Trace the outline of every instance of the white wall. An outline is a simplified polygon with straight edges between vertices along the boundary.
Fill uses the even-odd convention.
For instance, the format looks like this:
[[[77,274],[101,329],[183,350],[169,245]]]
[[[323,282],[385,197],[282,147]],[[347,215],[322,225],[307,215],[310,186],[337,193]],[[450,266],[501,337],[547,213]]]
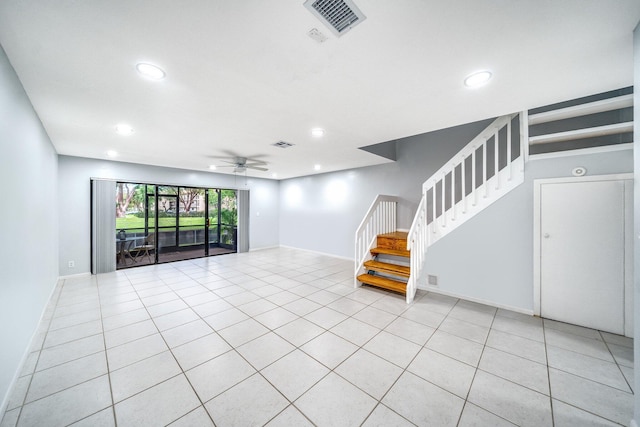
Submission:
[[[491,120],[478,122],[397,140],[397,162],[382,165],[292,179],[282,181],[280,191],[280,244],[354,259],[354,234],[370,205],[378,194],[396,195],[401,198],[398,210],[398,227],[404,229],[409,228],[421,196],[421,184],[489,124]]]
[[[246,178],[239,176],[144,165],[129,163],[64,156],[59,156],[58,180],[60,192],[59,203],[60,222],[59,227],[60,239],[59,270],[61,276],[90,272],[90,178],[113,179],[134,182],[142,182],[231,189],[248,189],[250,193],[250,250],[279,246],[279,230],[278,181],[253,178]],[[75,268],[68,268],[68,261],[75,261]]]
[[[58,271],[57,194],[57,155],[4,51],[0,48],[0,176],[3,203],[0,211],[0,243],[0,415],[4,412],[8,391],[18,371],[51,293],[57,282]]]
[[[633,171],[633,156],[632,149],[607,153],[561,157],[544,160],[529,160],[525,170],[525,182],[447,236],[430,247],[426,257],[425,274],[438,275],[439,289],[455,294],[484,300],[498,305],[525,310],[533,310],[533,183],[535,179],[573,176],[571,170],[578,166],[586,167],[589,175],[603,175]]]

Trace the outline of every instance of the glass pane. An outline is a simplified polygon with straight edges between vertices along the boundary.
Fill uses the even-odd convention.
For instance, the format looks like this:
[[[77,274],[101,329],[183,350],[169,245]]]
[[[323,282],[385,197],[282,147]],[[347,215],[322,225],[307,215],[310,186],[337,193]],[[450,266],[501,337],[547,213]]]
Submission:
[[[196,188],[180,188],[179,195],[179,204],[180,208],[179,215],[180,235],[179,237],[180,247],[191,247],[195,249],[194,245],[203,245],[205,242],[205,234],[204,230],[205,224],[205,194],[204,189]],[[203,257],[204,253],[198,255]]]
[[[237,231],[237,199],[235,190],[221,190],[221,211],[220,215],[221,219],[220,228],[220,245],[228,248],[235,249],[236,245]]]
[[[177,195],[178,191],[178,187],[168,186],[158,186],[158,194],[161,195]]]
[[[218,212],[219,190],[211,189],[209,191],[209,243],[218,245]]]

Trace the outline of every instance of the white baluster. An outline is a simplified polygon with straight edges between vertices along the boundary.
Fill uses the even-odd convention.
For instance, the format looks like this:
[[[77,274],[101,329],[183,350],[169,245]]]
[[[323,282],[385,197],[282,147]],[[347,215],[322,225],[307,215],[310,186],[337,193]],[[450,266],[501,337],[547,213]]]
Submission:
[[[500,129],[498,129],[495,134],[494,137],[494,171],[494,175],[496,182],[496,184],[495,189],[498,190],[500,186],[499,173],[499,133]]]
[[[461,192],[462,210],[462,214],[466,214],[467,207],[466,188],[466,158],[463,156],[461,164]]]
[[[442,210],[441,208],[442,216],[442,228],[446,227],[446,196],[446,173],[443,172],[442,181],[442,199]]]
[[[456,213],[455,194],[455,173],[456,165],[454,164],[453,163],[452,168],[451,177],[452,175],[451,184],[451,199],[452,217],[452,221],[455,221],[456,217]]]
[[[472,206],[476,206],[477,202],[476,183],[476,176],[477,172],[476,167],[476,155],[477,147],[473,146],[472,157]]]
[[[485,199],[488,195],[487,174],[487,165],[488,161],[487,150],[487,140],[485,139],[482,146],[483,150],[483,176],[484,196]]]
[[[511,119],[507,124],[507,157],[508,177],[508,181],[512,180],[512,149],[511,126]]]

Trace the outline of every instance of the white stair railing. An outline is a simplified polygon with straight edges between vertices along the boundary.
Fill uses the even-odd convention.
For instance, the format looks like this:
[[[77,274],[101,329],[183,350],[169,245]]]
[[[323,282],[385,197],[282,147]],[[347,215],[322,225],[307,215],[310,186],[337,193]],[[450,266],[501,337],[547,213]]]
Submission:
[[[355,288],[360,286],[356,276],[365,273],[364,264],[367,260],[372,259],[370,251],[376,244],[378,235],[396,231],[397,223],[397,207],[398,197],[386,195],[378,195],[373,202],[357,230],[355,236]]]
[[[411,302],[415,295],[419,279],[422,274],[427,249],[441,238],[455,229],[524,181],[524,166],[528,152],[528,125],[527,112],[499,117],[492,123],[423,184],[421,200],[408,235],[407,247],[411,252],[411,262],[410,276],[407,286],[407,303]],[[519,125],[519,134],[517,138],[512,137],[514,122]],[[519,115],[519,122],[514,121]]]

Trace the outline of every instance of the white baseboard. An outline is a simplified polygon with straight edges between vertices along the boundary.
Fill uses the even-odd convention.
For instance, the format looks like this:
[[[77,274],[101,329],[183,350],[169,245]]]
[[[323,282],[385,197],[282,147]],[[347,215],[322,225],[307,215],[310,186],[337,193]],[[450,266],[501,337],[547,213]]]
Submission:
[[[354,258],[346,257],[333,254],[329,253],[323,252],[307,249],[295,247],[285,245],[281,245],[278,247],[289,249],[293,249],[312,253],[331,257],[350,261],[354,262]]]
[[[262,251],[260,250],[276,249],[280,247],[281,246],[276,245],[274,246],[268,246],[264,247],[252,248],[249,250],[249,252]]]
[[[440,289],[440,288],[432,286],[418,286],[418,289],[421,290],[431,292],[465,300],[494,307],[512,311],[523,314],[533,316],[534,314],[533,310],[496,303],[495,302],[473,297],[468,296]]]
[[[63,280],[77,278],[85,277],[87,276],[91,276],[91,273],[89,272],[85,272],[83,273],[79,273],[70,275],[60,276],[59,275],[58,280]]]
[[[14,390],[16,384],[24,367],[24,365],[31,351],[30,351],[43,319],[46,311],[50,304],[58,285],[58,279],[56,281],[42,310],[36,327],[32,335],[20,361],[17,369],[10,383],[5,396],[3,396],[0,406],[0,416],[4,414],[8,405],[11,396]]]

